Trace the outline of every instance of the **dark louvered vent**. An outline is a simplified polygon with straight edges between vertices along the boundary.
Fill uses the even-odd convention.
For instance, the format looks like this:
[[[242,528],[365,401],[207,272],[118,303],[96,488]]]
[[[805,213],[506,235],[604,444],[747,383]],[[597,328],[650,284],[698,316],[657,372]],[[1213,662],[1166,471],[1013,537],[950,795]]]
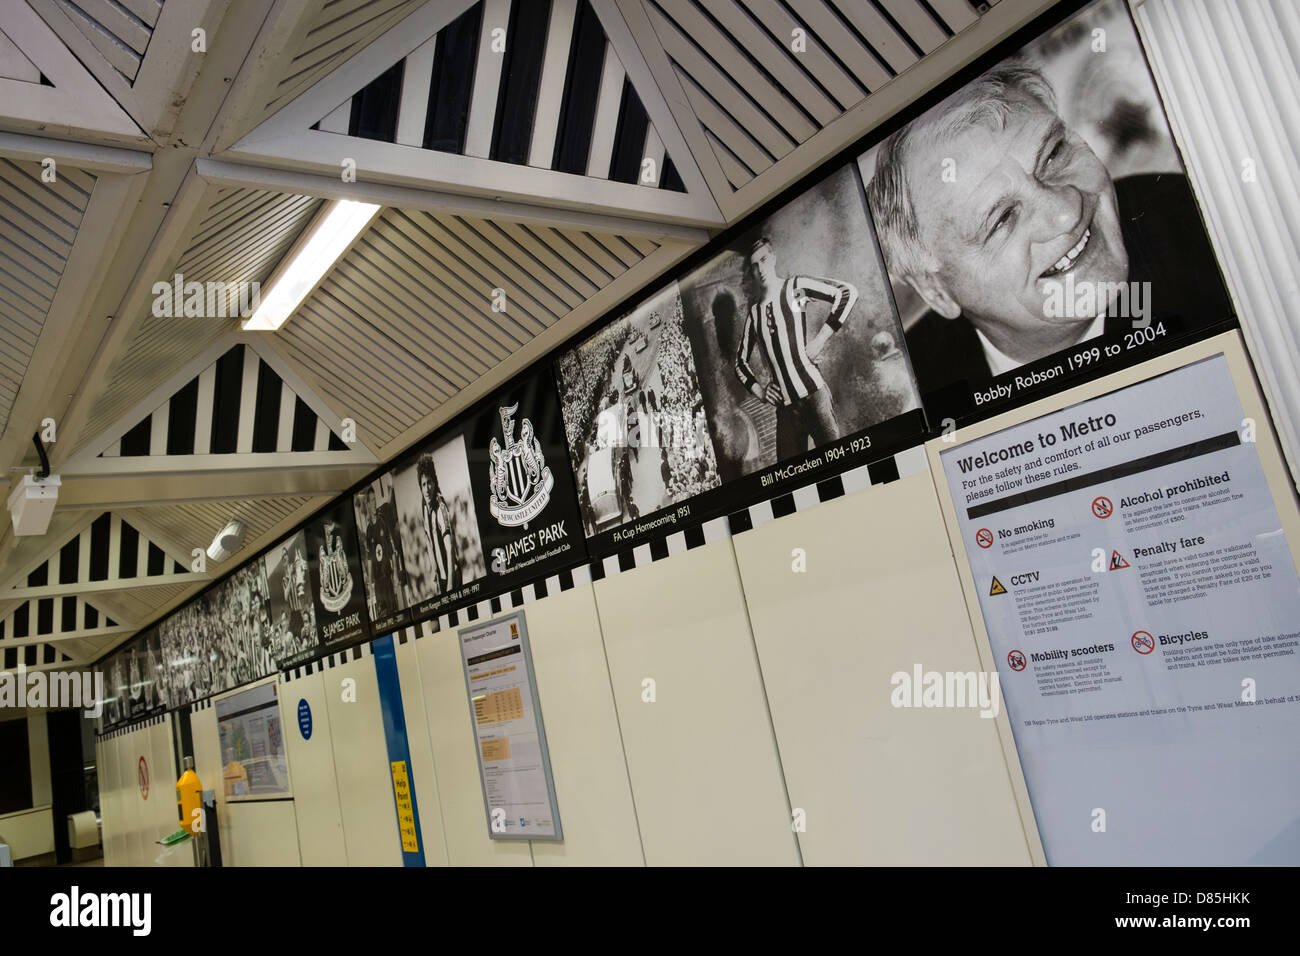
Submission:
[[[252,363],[243,344],[228,349],[210,368],[177,391],[165,405],[167,427],[155,436],[155,416],[151,414],[125,432],[116,449],[101,453],[101,457],[137,457],[153,455],[232,454],[239,452],[241,422],[248,406],[252,405],[252,428],[244,452],[265,453],[300,451],[348,450],[348,446],[328,428],[323,427],[314,411],[287,386],[279,374],[259,357]]]
[[[488,23],[480,1],[437,33],[431,60],[426,54],[402,60],[354,95],[350,102],[312,126],[319,129],[397,144],[399,117],[423,114],[423,130],[413,127],[401,135],[403,144],[421,143],[425,149],[477,156],[511,164],[545,166],[562,172],[685,191],[680,177],[666,156],[656,184],[640,175],[649,151],[658,164],[663,148],[639,97],[625,80],[620,104],[601,104],[602,80],[608,59],[623,74],[590,0],[581,0],[571,21],[552,22],[553,0],[511,0],[503,52],[492,53],[496,24]],[[499,82],[476,84],[482,55],[502,56]],[[403,96],[425,96],[424,76],[406,76],[404,70],[430,70],[426,102],[402,105]],[[481,123],[491,115],[490,139]],[[620,90],[613,75],[608,78],[613,93]],[[478,132],[470,142],[471,124]],[[547,84],[553,93],[543,98]]]

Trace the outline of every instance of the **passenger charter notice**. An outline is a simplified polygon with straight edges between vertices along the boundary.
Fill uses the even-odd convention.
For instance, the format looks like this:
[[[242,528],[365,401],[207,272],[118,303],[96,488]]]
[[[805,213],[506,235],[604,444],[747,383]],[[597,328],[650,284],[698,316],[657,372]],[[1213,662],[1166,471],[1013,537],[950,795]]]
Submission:
[[[1216,357],[942,452],[941,456],[1049,863],[1300,863],[1300,819],[1292,795],[1300,789],[1300,581],[1255,449],[1256,430],[1269,441],[1266,425],[1245,418],[1224,356]],[[1189,833],[1232,833],[1209,848],[1189,840]]]

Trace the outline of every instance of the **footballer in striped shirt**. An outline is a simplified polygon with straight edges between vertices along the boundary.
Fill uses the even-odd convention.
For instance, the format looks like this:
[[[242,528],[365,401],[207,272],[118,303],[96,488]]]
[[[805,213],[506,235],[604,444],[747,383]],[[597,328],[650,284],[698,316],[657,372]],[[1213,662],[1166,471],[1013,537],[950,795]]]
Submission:
[[[840,438],[841,432],[830,392],[816,362],[831,336],[843,326],[859,296],[855,286],[839,280],[801,275],[782,277],[777,273],[775,253],[767,236],[755,240],[748,259],[748,273],[757,301],[749,307],[735,361],[735,371],[742,385],[758,399],[774,406],[777,414],[777,459],[781,460],[807,450],[809,437],[815,447]],[[810,341],[806,329],[806,306],[810,300],[830,303],[830,315]],[[761,383],[749,364],[749,357],[756,344],[766,364],[768,384]]]

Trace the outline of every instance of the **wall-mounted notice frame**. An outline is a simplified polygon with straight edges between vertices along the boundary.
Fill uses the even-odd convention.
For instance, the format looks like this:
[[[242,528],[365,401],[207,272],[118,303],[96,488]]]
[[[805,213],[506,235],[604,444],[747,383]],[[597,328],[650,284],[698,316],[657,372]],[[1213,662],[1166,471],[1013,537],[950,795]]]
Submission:
[[[985,667],[997,669],[1016,746],[1007,756],[1014,769],[1016,752],[1047,862],[1056,865],[1294,865],[1300,858],[1293,794],[1300,785],[1300,584],[1296,571],[1300,512],[1236,333],[1209,341],[956,435],[956,443],[931,442],[928,449]]]
[[[559,841],[563,838],[541,711],[535,683],[524,612],[520,611],[460,630],[458,634],[483,791],[489,835],[491,839],[529,839]]]
[[[292,794],[278,702],[278,681],[274,678],[249,688],[216,699],[215,706],[223,771],[223,788],[226,801],[236,801],[286,797]]]

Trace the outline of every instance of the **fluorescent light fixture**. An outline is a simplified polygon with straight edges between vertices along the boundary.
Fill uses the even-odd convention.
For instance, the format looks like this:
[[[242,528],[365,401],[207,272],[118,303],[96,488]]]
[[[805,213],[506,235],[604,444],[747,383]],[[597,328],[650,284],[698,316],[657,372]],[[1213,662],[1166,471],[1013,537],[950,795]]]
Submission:
[[[242,329],[250,331],[275,331],[280,328],[382,207],[378,205],[346,200],[335,200],[316,220],[305,238],[291,254],[288,262],[271,281],[269,291],[261,297],[259,306],[249,318],[240,325]]]

